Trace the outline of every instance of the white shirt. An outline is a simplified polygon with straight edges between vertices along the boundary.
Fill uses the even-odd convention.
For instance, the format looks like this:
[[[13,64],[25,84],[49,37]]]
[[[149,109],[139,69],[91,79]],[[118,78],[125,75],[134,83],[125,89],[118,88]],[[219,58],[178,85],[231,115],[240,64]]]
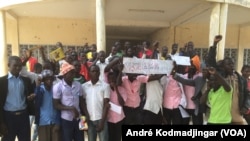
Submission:
[[[176,61],[175,57],[180,55],[178,54],[180,53],[175,53],[174,55],[170,53],[169,55],[170,55],[172,60]]]
[[[91,121],[100,120],[102,117],[104,103],[104,99],[107,98],[108,98],[109,100],[111,91],[109,85],[103,81],[100,81],[100,80],[95,84],[93,85],[91,81],[85,82],[87,83],[82,84],[83,92],[84,93],[83,96],[85,98],[86,102],[87,108],[90,118]]]
[[[163,92],[163,88],[159,81],[158,80],[154,80],[154,81],[147,82],[146,85],[146,101],[143,109],[146,110],[150,111],[156,114],[158,114],[161,108],[162,108]]]
[[[107,77],[106,79],[105,71],[104,71],[106,66],[109,64],[105,62],[103,63],[102,63],[99,61],[97,61],[96,65],[98,65],[100,69],[100,73],[99,80],[106,82],[107,82]]]
[[[110,55],[109,56],[105,58],[105,62],[108,63],[109,63],[109,58],[110,60],[113,56],[110,52]]]

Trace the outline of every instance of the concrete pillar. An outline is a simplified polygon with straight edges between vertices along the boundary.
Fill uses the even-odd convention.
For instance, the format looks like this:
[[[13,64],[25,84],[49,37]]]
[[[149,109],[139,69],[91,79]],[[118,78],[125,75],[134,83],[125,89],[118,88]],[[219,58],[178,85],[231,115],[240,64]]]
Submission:
[[[105,15],[105,0],[96,0],[96,39],[97,51],[103,50],[106,51],[106,32]]]
[[[210,24],[209,41],[209,45],[212,45],[213,43],[214,37],[219,34],[223,36],[223,38],[218,45],[217,56],[217,60],[220,60],[224,58],[225,43],[226,37],[227,20],[228,8],[228,4],[226,3],[215,3],[211,13],[210,20]]]
[[[213,44],[213,42],[215,35],[218,35],[219,33],[219,27],[220,11],[220,3],[214,3],[214,5],[211,12],[210,19],[210,24],[209,39],[209,46]]]
[[[239,26],[239,30],[238,37],[239,35],[238,40],[238,49],[237,62],[235,62],[235,65],[238,65],[234,67],[236,67],[236,71],[240,73],[241,73],[241,69],[244,64],[244,43],[243,45],[241,38],[242,40],[241,36],[242,38],[241,33],[241,31],[245,29]]]
[[[8,60],[7,53],[6,35],[6,28],[5,15],[5,11],[0,11],[0,32],[1,30],[0,35],[0,65],[1,63],[0,72],[0,76],[6,75],[8,71],[8,67],[7,64]]]
[[[221,3],[220,10],[221,8],[220,13],[220,20],[219,35],[220,33],[223,37],[223,40],[221,40],[218,46],[218,51],[217,56],[218,60],[224,59],[224,55],[225,45],[226,37],[227,21],[228,9],[228,5],[227,3],[223,3],[222,5]]]

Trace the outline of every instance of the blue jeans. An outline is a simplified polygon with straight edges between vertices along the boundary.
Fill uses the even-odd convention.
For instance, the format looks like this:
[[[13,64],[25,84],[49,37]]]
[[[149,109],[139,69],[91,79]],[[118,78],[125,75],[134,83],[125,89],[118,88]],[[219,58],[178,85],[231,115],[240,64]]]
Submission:
[[[97,132],[96,130],[96,126],[99,124],[100,120],[95,120],[97,121],[89,121],[88,124],[88,141],[96,141],[97,139],[97,133],[99,137],[99,141],[108,141],[108,127],[107,122],[105,122],[104,127],[104,128],[101,132]]]
[[[75,119],[73,121],[69,121],[64,119],[62,119],[61,128],[62,126],[63,141],[84,141],[84,131],[80,130],[79,129],[79,121]]]

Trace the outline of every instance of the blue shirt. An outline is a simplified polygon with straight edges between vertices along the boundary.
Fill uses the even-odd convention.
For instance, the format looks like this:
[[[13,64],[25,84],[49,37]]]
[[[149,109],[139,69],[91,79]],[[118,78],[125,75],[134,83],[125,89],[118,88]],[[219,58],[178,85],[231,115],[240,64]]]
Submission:
[[[48,91],[43,84],[41,86],[37,87],[36,87],[35,91],[36,97],[39,97],[39,100],[38,98],[40,105],[40,112],[39,125],[47,125],[56,124],[60,124],[60,112],[54,108],[53,103],[53,98],[52,89]]]
[[[26,109],[27,105],[26,104],[26,98],[24,94],[24,85],[23,80],[19,77],[21,76],[16,77],[9,72],[8,75],[8,91],[5,104],[4,106],[4,110],[7,111],[18,111]]]

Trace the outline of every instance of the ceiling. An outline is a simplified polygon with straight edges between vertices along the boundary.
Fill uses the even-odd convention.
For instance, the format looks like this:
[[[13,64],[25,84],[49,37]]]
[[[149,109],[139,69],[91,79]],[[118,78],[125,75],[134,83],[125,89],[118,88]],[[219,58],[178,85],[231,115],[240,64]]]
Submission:
[[[137,39],[143,38],[160,29],[171,25],[175,25],[177,26],[186,23],[209,23],[210,16],[212,4],[204,0],[125,0],[105,0],[105,5],[106,31],[107,37],[113,38],[117,37],[122,38],[126,38]],[[95,20],[95,11],[96,7],[95,0],[45,0],[41,2],[36,2],[21,4],[14,6],[4,8],[19,17],[48,17],[82,19],[88,19]],[[229,5],[228,16],[228,24],[245,24],[250,22],[250,16],[243,16],[250,14],[250,8],[246,8],[238,6]],[[186,19],[181,17],[186,14]],[[189,14],[194,13],[196,14]]]

